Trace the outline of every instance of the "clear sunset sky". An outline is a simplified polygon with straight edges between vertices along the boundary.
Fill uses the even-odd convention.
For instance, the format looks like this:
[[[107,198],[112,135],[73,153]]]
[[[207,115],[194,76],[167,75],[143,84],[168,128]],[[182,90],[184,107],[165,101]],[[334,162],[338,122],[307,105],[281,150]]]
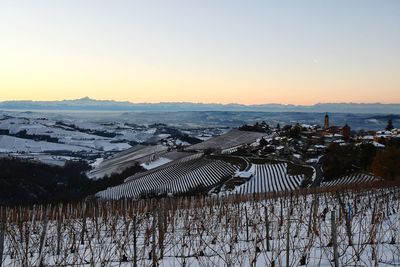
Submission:
[[[184,0],[180,1],[166,0],[155,1],[89,0],[1,0],[0,5],[0,100],[51,100],[74,99],[86,96],[97,99],[127,100],[133,102],[161,102],[178,101],[258,104],[262,103],[307,104],[322,102],[369,102],[400,103],[400,0],[356,0],[250,1],[220,0],[200,1]]]

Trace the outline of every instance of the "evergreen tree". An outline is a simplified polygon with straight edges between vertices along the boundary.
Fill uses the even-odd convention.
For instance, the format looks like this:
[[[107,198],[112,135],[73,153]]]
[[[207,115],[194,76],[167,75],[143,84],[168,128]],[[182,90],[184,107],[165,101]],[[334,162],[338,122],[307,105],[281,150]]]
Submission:
[[[268,142],[262,137],[260,141],[260,146],[264,147],[264,146],[268,145]]]
[[[393,123],[391,119],[389,119],[388,122],[386,129],[388,131],[390,131],[394,129]]]

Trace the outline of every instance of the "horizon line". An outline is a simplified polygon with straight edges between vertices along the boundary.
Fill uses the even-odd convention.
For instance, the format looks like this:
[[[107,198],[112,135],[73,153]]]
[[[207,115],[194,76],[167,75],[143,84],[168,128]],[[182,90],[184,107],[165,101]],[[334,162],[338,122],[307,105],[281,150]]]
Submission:
[[[295,104],[291,103],[287,104],[281,103],[277,103],[269,102],[271,103],[253,104],[248,104],[236,102],[225,103],[211,102],[204,102],[182,101],[175,101],[143,102],[134,102],[127,100],[103,99],[98,99],[86,96],[85,97],[68,99],[41,100],[24,99],[16,100],[18,99],[4,100],[0,99],[0,103],[11,102],[52,102],[75,101],[83,100],[94,101],[106,101],[111,102],[131,104],[136,105],[145,104],[149,105],[156,104],[188,104],[211,105],[218,105],[227,106],[231,105],[250,106],[276,105],[287,106],[313,106],[327,104],[331,104],[342,105],[346,104],[355,105],[400,105],[400,103],[394,103],[372,102],[319,102],[311,104]]]

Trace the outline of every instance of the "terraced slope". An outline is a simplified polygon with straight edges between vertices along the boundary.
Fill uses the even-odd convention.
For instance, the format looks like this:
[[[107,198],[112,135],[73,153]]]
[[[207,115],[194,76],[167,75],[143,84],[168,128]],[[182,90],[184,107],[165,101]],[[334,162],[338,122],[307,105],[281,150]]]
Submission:
[[[354,184],[367,183],[372,182],[378,179],[377,177],[363,173],[356,173],[350,175],[344,176],[340,178],[329,181],[323,182],[321,184],[322,187],[339,186],[343,185]]]
[[[179,163],[183,163],[198,159],[200,159],[203,155],[203,153],[197,153],[177,152],[179,153],[179,158],[177,157],[171,159],[171,153],[176,153],[174,152],[169,152],[163,155],[163,157],[173,160],[170,162],[162,165],[156,168],[149,170],[145,172],[138,173],[125,179],[125,182],[131,181],[139,178],[143,176],[148,175],[152,173],[161,171],[163,169],[168,168]]]
[[[170,159],[172,161],[180,160],[187,157],[198,153],[193,153],[178,151],[172,151],[163,155],[163,157]]]
[[[220,182],[223,177],[234,175],[236,168],[226,162],[201,158],[182,162],[182,161],[154,171],[147,172],[140,176],[136,176],[123,184],[97,193],[96,196],[103,199],[138,198],[144,194],[149,193],[167,193],[178,194],[190,192],[199,187],[208,188]]]
[[[297,189],[300,185],[301,181],[304,179],[304,175],[287,175],[287,163],[280,163],[278,164],[254,164],[251,169],[254,173],[253,177],[249,181],[235,189],[235,192],[243,194],[249,194],[267,192],[276,192],[288,190],[292,190]]]
[[[94,179],[102,178],[106,175],[110,175],[113,173],[120,173],[127,168],[133,166],[134,162],[142,163],[151,160],[157,156],[161,155],[167,152],[167,147],[161,145],[151,146],[138,145],[117,154],[111,158],[105,160],[96,168],[88,173],[88,177]]]
[[[201,143],[188,147],[187,150],[205,150],[210,148],[224,150],[231,149],[245,144],[249,144],[267,135],[266,133],[252,132],[236,130],[237,129],[232,130],[225,134],[217,137],[215,137]]]

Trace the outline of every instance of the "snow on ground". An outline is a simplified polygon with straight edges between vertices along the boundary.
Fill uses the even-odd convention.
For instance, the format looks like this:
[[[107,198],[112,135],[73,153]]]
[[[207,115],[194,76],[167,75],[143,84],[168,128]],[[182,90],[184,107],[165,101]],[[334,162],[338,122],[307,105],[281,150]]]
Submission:
[[[156,133],[157,129],[158,128],[151,128],[147,130],[146,129],[145,133],[153,135]]]
[[[97,168],[104,160],[104,158],[96,158],[94,162],[90,164],[92,168]]]
[[[86,147],[77,146],[54,143],[43,141],[36,141],[28,139],[24,139],[11,136],[0,135],[0,149],[4,152],[36,152],[61,151],[79,152],[82,151],[92,151],[93,149]]]
[[[162,156],[164,157],[171,160],[171,161],[176,160],[180,160],[189,157],[198,155],[199,156],[203,154],[190,153],[188,152],[176,151],[171,151],[167,153]]]
[[[225,134],[220,136],[211,138],[204,142],[190,146],[186,150],[205,150],[211,148],[224,150],[240,146],[240,145],[252,143],[258,139],[268,135],[265,133],[251,132],[245,131],[241,131],[234,129],[236,130],[232,130]]]
[[[145,142],[152,137],[154,136],[152,135],[154,134],[141,131],[125,130],[123,130],[118,132],[119,135],[114,138],[116,140],[126,140],[133,141],[138,143],[142,143]]]
[[[312,158],[310,159],[309,159],[305,162],[310,163],[318,163],[318,159],[316,158]]]
[[[187,193],[196,190],[204,190],[212,187],[221,182],[222,178],[227,177],[231,177],[237,168],[223,161],[200,158],[195,158],[187,161],[181,160],[175,161],[170,164],[165,164],[159,167],[146,172],[136,174],[127,178],[123,184],[98,192],[96,196],[103,199],[112,199],[131,198],[136,199],[147,194],[178,194]]]
[[[327,181],[323,181],[320,185],[324,187],[335,186],[339,186],[352,184],[367,183],[368,183],[379,180],[376,176],[368,174],[362,173],[354,173],[356,174],[347,175],[333,180]]]
[[[142,163],[141,166],[147,170],[150,170],[161,166],[167,163],[171,162],[171,160],[164,157],[161,157],[153,161]]]
[[[14,222],[20,208],[8,209],[8,219],[5,225],[4,267],[20,266],[132,266],[135,260],[138,266],[277,266],[334,266],[334,245],[337,249],[339,266],[397,266],[400,262],[400,189],[395,187],[384,189],[371,189],[367,191],[353,191],[347,190],[336,193],[329,192],[310,195],[291,196],[272,198],[268,195],[241,199],[236,196],[222,197],[198,197],[135,202],[126,201],[97,203],[93,205],[73,205],[65,207],[56,206],[47,212],[50,217],[47,223],[42,219],[46,209],[38,207],[26,210],[27,222],[22,224]],[[333,236],[337,241],[337,245],[331,241]],[[85,219],[80,214],[88,214]]]
[[[67,161],[72,160],[77,160],[77,158],[75,157],[62,156],[48,155],[44,154],[46,155],[38,154],[40,155],[35,155],[34,154],[33,159],[49,165],[51,165],[64,166]]]
[[[302,180],[304,179],[304,175],[287,175],[287,163],[281,163],[279,164],[252,164],[254,174],[250,180],[235,189],[235,193],[245,194],[249,194],[269,192],[277,192],[297,189],[300,185]]]
[[[179,139],[177,139],[176,141],[175,139],[175,144],[178,146],[190,146],[191,144],[185,141],[183,141]]]
[[[239,171],[235,173],[235,177],[246,179],[249,179],[255,174],[251,171]]]
[[[299,154],[294,153],[293,156],[298,159],[301,159],[303,157]]]
[[[158,137],[161,139],[166,139],[170,137],[172,135],[170,134],[158,134]]]
[[[106,151],[122,151],[131,148],[132,146],[126,143],[112,143],[105,141],[95,141],[93,146],[99,150]]]
[[[120,173],[137,163],[141,164],[142,163],[151,161],[155,159],[159,156],[167,152],[168,148],[161,145],[149,146],[139,145],[135,146],[123,151],[116,154],[112,157],[103,161],[94,169],[88,173],[88,177],[94,179],[98,179],[103,177],[106,175],[110,175],[113,173]]]
[[[201,135],[197,135],[196,138],[202,140],[202,141],[206,141],[214,137],[211,135],[207,135],[203,134]]]
[[[26,131],[26,134],[36,136],[36,135],[45,136],[58,139],[58,143],[62,143],[68,145],[92,148],[92,149],[104,151],[118,151],[130,148],[129,144],[121,142],[114,142],[113,138],[106,137],[85,133],[69,127],[59,124],[59,125],[54,122],[45,120],[30,120],[23,118],[12,118],[0,121],[0,130],[9,130],[9,134],[14,135]],[[103,126],[90,123],[88,123],[87,128],[82,129],[87,129],[104,130]],[[84,126],[84,124],[79,126]],[[75,123],[69,122],[73,124]]]

